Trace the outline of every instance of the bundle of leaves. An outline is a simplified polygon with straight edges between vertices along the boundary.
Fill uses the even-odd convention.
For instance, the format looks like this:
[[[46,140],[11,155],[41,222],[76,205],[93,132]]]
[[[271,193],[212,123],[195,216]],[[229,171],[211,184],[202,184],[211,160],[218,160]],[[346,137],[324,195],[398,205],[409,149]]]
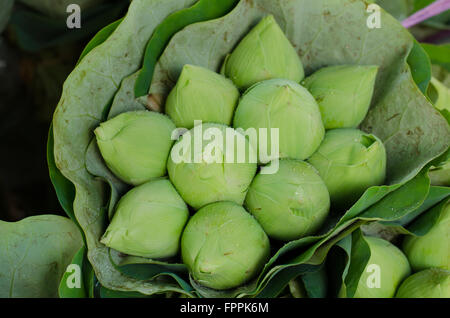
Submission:
[[[319,291],[313,281],[322,281],[323,265],[329,250],[362,225],[378,221],[402,230],[429,207],[445,199],[450,193],[448,188],[431,186],[428,170],[440,165],[449,146],[450,128],[447,121],[426,96],[431,74],[430,62],[424,50],[400,23],[384,11],[380,13],[382,28],[367,28],[367,3],[363,1],[337,0],[318,1],[296,0],[243,0],[239,1],[207,0],[134,0],[125,17],[102,30],[86,47],[76,67],[65,82],[61,99],[54,115],[48,146],[48,155],[51,177],[61,203],[67,213],[81,229],[86,243],[85,254],[81,250],[74,262],[85,264],[87,258],[95,275],[88,274],[85,295],[94,295],[94,276],[101,285],[100,296],[127,295],[150,295],[172,292],[193,296],[214,297],[275,297],[281,293],[290,280],[302,276],[308,296],[326,296],[326,283]],[[384,142],[387,154],[387,177],[384,185],[368,188],[352,207],[336,214],[315,235],[288,242],[274,251],[259,276],[249,283],[231,290],[219,291],[203,287],[190,277],[186,267],[182,264],[120,254],[102,244],[100,240],[113,214],[118,199],[128,190],[128,186],[119,180],[108,170],[99,153],[93,131],[100,123],[121,113],[136,110],[160,110],[168,94],[176,82],[184,64],[198,65],[217,72],[226,56],[261,18],[269,14],[273,15],[302,60],[306,76],[325,66],[348,64],[375,65],[379,67],[371,109],[359,129],[377,136]],[[72,295],[62,280],[61,296]],[[349,256],[349,248],[344,246],[344,250]]]

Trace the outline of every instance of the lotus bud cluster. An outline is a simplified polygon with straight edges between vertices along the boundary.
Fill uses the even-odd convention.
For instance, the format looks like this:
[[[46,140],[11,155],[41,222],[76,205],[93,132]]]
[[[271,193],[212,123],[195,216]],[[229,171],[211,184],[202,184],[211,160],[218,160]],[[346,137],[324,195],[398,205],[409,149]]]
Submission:
[[[267,263],[271,252],[269,238],[278,243],[304,239],[300,244],[319,241],[311,237],[325,232],[333,221],[329,219],[330,214],[352,206],[368,187],[383,184],[386,172],[386,152],[380,138],[356,129],[364,119],[371,104],[378,66],[345,65],[325,67],[304,80],[303,64],[294,46],[272,16],[268,15],[255,26],[225,58],[220,74],[201,66],[185,64],[165,101],[165,114],[149,111],[132,111],[123,113],[101,124],[95,130],[96,141],[106,166],[123,182],[133,186],[115,205],[113,217],[100,242],[122,253],[163,261],[182,260],[195,284],[218,290],[238,288],[254,280]],[[392,297],[401,281],[410,274],[408,261],[401,251],[387,241],[369,237],[370,263],[381,266],[381,288],[370,290],[364,284],[366,277],[364,273],[356,292],[356,297]],[[408,243],[408,255],[413,260],[423,251],[422,242]],[[437,229],[428,235],[441,237],[444,229]],[[288,246],[299,248],[298,242]]]
[[[200,210],[190,219],[182,236],[181,247],[183,262],[187,265],[195,280],[205,286],[219,290],[228,289],[242,285],[254,277],[261,269],[268,259],[270,248],[268,237],[256,220],[242,207],[234,203],[228,202],[220,202],[208,205]]]
[[[232,81],[208,69],[192,65],[185,65],[177,82],[177,83],[168,96],[165,107],[166,112],[174,122],[177,127],[184,127],[190,129],[194,127],[194,121],[199,120],[206,122],[231,125],[233,116],[239,97],[239,92],[232,82]]]
[[[326,184],[330,194],[332,206],[339,209],[344,209],[355,203],[365,190],[372,186],[380,185],[384,182],[386,171],[386,152],[383,144],[376,136],[365,133],[357,129],[335,129],[327,132],[323,142],[317,151],[307,161],[315,167]]]
[[[312,166],[302,161],[286,159],[281,161],[278,172],[274,174],[258,174],[253,181],[249,189],[245,204],[251,214],[252,213],[270,237],[279,240],[287,241],[297,239],[313,233],[317,231],[323,223],[328,215],[330,204],[330,199],[326,185]]]
[[[127,254],[150,258],[165,258],[175,256],[179,250],[180,238],[183,230],[189,216],[188,208],[169,180],[162,178],[158,178],[134,188],[125,194],[118,203],[113,219],[100,241],[107,246]]]

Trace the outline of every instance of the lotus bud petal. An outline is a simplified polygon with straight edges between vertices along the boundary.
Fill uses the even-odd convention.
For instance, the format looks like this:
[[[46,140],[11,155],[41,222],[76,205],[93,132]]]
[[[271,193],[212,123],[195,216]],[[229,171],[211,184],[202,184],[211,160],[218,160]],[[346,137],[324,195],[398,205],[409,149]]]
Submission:
[[[221,202],[208,205],[199,210],[189,221],[183,234],[181,242],[182,259],[189,269],[194,279],[204,286],[219,290],[229,289],[240,286],[254,277],[262,268],[268,259],[270,248],[269,239],[257,221],[242,207],[230,202]]]
[[[450,298],[450,271],[437,268],[430,268],[416,273],[408,277],[400,286],[396,295],[397,298]]]
[[[200,120],[204,122],[218,123],[227,125],[231,125],[233,114],[239,98],[239,92],[232,82],[221,75],[202,67],[191,65],[185,65],[175,87],[171,91],[166,101],[165,109],[167,115],[169,115],[177,127],[193,128],[195,120]]]
[[[98,146],[102,156],[110,170],[119,178],[128,184],[137,185],[144,183],[152,178],[164,176],[166,172],[167,159],[171,148],[174,142],[171,138],[172,133],[176,128],[168,116],[159,113],[146,111],[134,111],[121,114],[103,123],[95,130]]]
[[[249,189],[245,202],[247,208],[255,217],[269,236],[275,239],[287,241],[297,239],[316,232],[324,222],[329,212],[330,200],[326,185],[312,166],[302,161],[296,160],[282,159],[279,164],[279,170],[274,174],[258,174],[253,181]]]
[[[236,111],[233,124],[235,128],[250,129],[256,129],[258,140],[250,139],[254,148],[258,150],[258,161],[265,164],[275,158],[288,158],[304,160],[313,154],[322,142],[325,132],[317,103],[308,91],[300,85],[292,81],[280,79],[274,79],[259,83],[250,88],[241,98]],[[273,138],[272,129],[278,129],[279,140]],[[267,134],[267,138],[262,138],[260,128]],[[279,148],[278,153],[273,152]]]
[[[261,20],[243,39],[225,61],[224,72],[227,77],[231,79],[240,90],[244,90],[256,83],[265,80],[276,78],[283,78],[291,80],[298,83],[304,78],[304,71],[301,61],[294,48],[285,35],[271,14]]]
[[[374,237],[364,237],[370,249],[370,258],[360,278],[354,298],[390,298],[394,297],[398,287],[403,280],[410,275],[411,271],[407,258],[396,246],[385,240]]]
[[[346,128],[356,128],[365,118],[369,109],[374,89],[375,81],[378,70],[378,66],[346,65],[341,65],[322,68],[304,80],[303,84],[311,93],[318,102],[322,117],[325,129]]]
[[[168,179],[157,178],[132,189],[123,196],[119,202],[112,220],[101,240],[105,245],[123,253],[138,256],[157,259],[175,256],[179,250],[180,240],[182,232],[189,216],[188,208]]]
[[[383,143],[374,135],[368,134],[356,129],[335,129],[327,132],[323,142],[315,154],[314,153],[308,161],[318,170],[320,175],[325,182],[329,191],[331,199],[331,204],[333,208],[344,209],[356,202],[366,189],[370,187],[383,184],[386,172],[386,152]]]
[[[244,135],[225,125],[207,123],[195,127],[181,136],[180,140],[175,144],[169,157],[168,166],[168,172],[170,179],[184,200],[196,210],[210,203],[220,201],[232,201],[238,204],[242,205],[249,186],[257,170],[256,154]]]
[[[407,256],[414,271],[419,271],[431,267],[436,267],[450,270],[450,202],[447,202],[443,208],[438,219],[431,229],[423,236],[407,236],[403,243],[403,250]],[[426,218],[428,213],[422,216],[420,218]]]

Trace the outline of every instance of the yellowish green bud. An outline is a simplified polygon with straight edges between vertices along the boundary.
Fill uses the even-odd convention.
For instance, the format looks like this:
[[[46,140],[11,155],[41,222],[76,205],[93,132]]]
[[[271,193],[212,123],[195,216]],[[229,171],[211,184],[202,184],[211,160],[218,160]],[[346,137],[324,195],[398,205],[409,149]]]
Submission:
[[[339,209],[344,209],[356,202],[366,189],[370,187],[383,184],[386,172],[386,152],[383,144],[380,139],[373,135],[365,133],[357,129],[335,129],[327,132],[323,142],[317,151],[307,160],[318,170],[320,175],[325,182],[330,194],[332,207]]]
[[[200,120],[204,122],[218,123],[227,125],[231,125],[233,114],[239,98],[239,92],[232,82],[221,75],[202,67],[191,65],[185,65],[175,87],[171,91],[166,101],[165,110],[167,115],[169,115],[177,127],[192,128],[195,120]]]
[[[210,203],[220,201],[231,201],[241,205],[243,204],[248,188],[257,170],[256,155],[245,136],[231,128],[224,125],[207,123],[202,125],[198,125],[189,131],[185,132],[173,147],[168,162],[168,172],[170,179],[184,200],[196,210]],[[241,160],[238,159],[242,155]]]
[[[431,229],[423,236],[407,236],[403,243],[403,250],[407,256],[414,271],[418,271],[432,267],[436,267],[450,270],[450,202],[447,202],[438,219]],[[425,214],[422,218],[427,216]]]
[[[106,164],[115,175],[126,183],[134,185],[139,185],[153,178],[166,175],[166,166],[169,153],[174,141],[171,138],[172,133],[176,128],[168,116],[159,113],[146,111],[135,111],[121,114],[103,123],[94,131],[96,136],[99,149]]]
[[[374,237],[364,237],[369,246],[370,252],[370,258],[360,278],[354,298],[390,298],[394,297],[398,287],[403,280],[410,275],[411,271],[407,258],[396,246],[385,240]]]
[[[303,84],[311,93],[318,102],[322,117],[325,129],[346,128],[356,128],[365,118],[369,109],[374,89],[375,81],[379,66],[347,65],[326,67],[321,69],[304,80]]]
[[[330,200],[326,185],[312,166],[302,161],[283,159],[280,163],[278,172],[274,174],[258,174],[253,181],[249,189],[245,202],[245,206],[255,217],[269,236],[275,239],[287,241],[297,239],[316,232],[324,222],[329,212]]]
[[[175,256],[179,250],[180,240],[182,232],[189,216],[188,208],[169,180],[158,178],[134,188],[124,195],[119,202],[112,220],[101,240],[102,243],[109,247],[126,254],[156,259]]]
[[[279,26],[271,14],[261,20],[243,39],[229,56],[225,60],[224,72],[227,77],[231,79],[240,90],[244,90],[256,83],[265,80],[276,78],[282,78],[291,80],[298,83],[304,78],[304,70],[300,59],[296,51]]]
[[[256,129],[257,139],[251,139],[253,147],[258,150],[258,161],[265,164],[275,158],[290,158],[304,160],[313,154],[322,142],[325,132],[317,103],[308,91],[300,85],[292,81],[280,79],[274,79],[255,84],[241,98],[236,111],[233,124],[235,128],[250,129]],[[277,129],[279,138],[274,138],[272,129]],[[267,133],[267,138],[262,138],[260,128]]]
[[[240,286],[256,276],[268,259],[270,248],[269,240],[266,234],[256,220],[242,207],[230,202],[220,202],[208,205],[199,210],[189,221],[183,234],[181,244],[182,257],[183,261],[188,267],[194,279],[201,285],[215,289],[222,290]]]
[[[409,276],[401,285],[398,290],[396,296],[398,298],[450,298],[450,271],[437,268],[430,268]]]

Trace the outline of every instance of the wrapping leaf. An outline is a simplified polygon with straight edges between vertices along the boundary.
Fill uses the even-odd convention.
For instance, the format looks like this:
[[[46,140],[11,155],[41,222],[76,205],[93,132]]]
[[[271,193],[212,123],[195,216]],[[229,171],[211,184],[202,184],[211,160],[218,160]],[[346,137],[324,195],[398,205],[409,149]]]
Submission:
[[[82,245],[82,238],[78,229],[73,222],[66,218],[53,215],[41,215],[27,218],[14,223],[0,221],[0,231],[4,239],[0,242],[0,261],[2,265],[0,273],[0,297],[57,297],[59,282],[72,258]]]

